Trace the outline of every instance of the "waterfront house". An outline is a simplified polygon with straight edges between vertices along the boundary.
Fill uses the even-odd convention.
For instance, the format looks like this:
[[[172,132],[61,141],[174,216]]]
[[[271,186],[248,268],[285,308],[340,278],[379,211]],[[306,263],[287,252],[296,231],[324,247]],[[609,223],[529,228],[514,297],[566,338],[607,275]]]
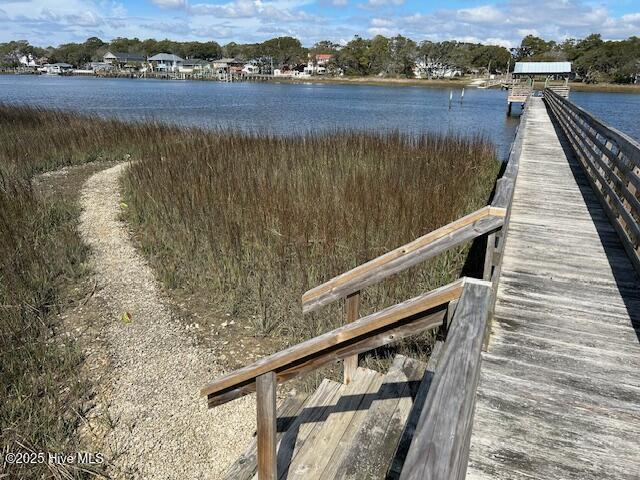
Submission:
[[[51,75],[57,75],[65,73],[71,73],[73,69],[73,65],[66,63],[60,62],[62,63],[47,64],[43,65],[43,67],[39,69],[40,72]]]
[[[153,70],[165,72],[177,72],[179,68],[185,61],[184,59],[174,54],[164,53],[160,53],[148,58],[148,62],[152,65]]]
[[[103,61],[104,62],[90,62],[85,65],[85,69],[93,71],[93,72],[108,71],[114,68],[112,64],[107,63]]]
[[[303,74],[314,75],[325,75],[328,71],[329,63],[334,56],[331,54],[308,54],[308,64],[304,67]]]
[[[243,74],[251,75],[252,74],[259,74],[260,72],[260,67],[257,65],[253,63],[248,63],[243,66],[242,71]]]
[[[215,60],[211,62],[213,67],[218,73],[222,73],[241,74],[243,69],[245,65],[244,61],[234,58],[220,58],[222,59]]]
[[[202,59],[185,59],[182,63],[178,65],[178,71],[181,73],[198,73],[208,71],[212,69],[210,62]]]
[[[113,52],[107,52],[103,57],[103,62],[116,68],[129,70],[138,68],[145,62],[145,58],[143,55],[134,53]]]
[[[19,57],[19,64],[24,67],[34,68],[38,66],[38,64],[32,54],[27,54],[29,55],[23,55]]]
[[[462,75],[462,71],[457,67],[443,63],[429,60],[425,61],[421,60],[416,62],[413,69],[414,76],[417,78],[437,79],[458,77]]]

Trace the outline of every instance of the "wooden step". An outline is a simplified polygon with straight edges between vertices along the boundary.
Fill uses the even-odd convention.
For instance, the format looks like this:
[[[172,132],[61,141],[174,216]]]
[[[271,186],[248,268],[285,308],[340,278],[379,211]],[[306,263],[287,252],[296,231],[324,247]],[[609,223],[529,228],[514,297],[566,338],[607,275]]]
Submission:
[[[307,401],[297,417],[290,426],[288,431],[283,435],[278,445],[277,472],[283,472],[288,471],[289,464],[294,456],[304,445],[308,436],[317,425],[323,423],[328,409],[335,405],[340,397],[345,386],[340,383],[326,379],[324,379],[320,385]],[[256,475],[253,479],[258,479]]]
[[[437,351],[429,365],[419,361],[399,355],[395,359],[389,371],[385,377],[377,398],[372,404],[360,429],[336,470],[336,475],[331,477],[339,480],[382,479],[390,477],[395,458],[401,469],[408,445],[411,439],[419,411],[413,411],[416,398],[421,406],[424,402],[431,380],[437,356]],[[403,442],[405,431],[407,435]]]
[[[279,480],[306,480],[398,478],[421,411],[413,405],[424,405],[442,343],[438,341],[428,365],[413,359],[398,355],[386,375],[359,367],[352,382],[346,385],[325,379],[314,393],[305,400],[303,395],[288,396],[278,410],[278,436],[277,471]],[[256,480],[256,446],[254,440],[247,450],[231,467],[224,479]]]
[[[294,451],[288,468],[278,468],[279,479],[296,480],[303,479],[307,480],[332,478],[335,474],[335,470],[339,464],[366,416],[369,407],[378,394],[384,375],[368,369],[358,368],[351,383],[341,388],[340,396],[335,398],[333,403],[326,408],[319,422],[315,423],[306,436],[304,445]]]
[[[287,396],[282,402],[278,408],[277,413],[277,439],[280,440],[289,429],[299,414],[309,396],[307,393],[296,393]],[[249,480],[253,478],[256,473],[257,467],[257,443],[255,433],[254,437],[246,451],[232,464],[223,477],[224,480]]]

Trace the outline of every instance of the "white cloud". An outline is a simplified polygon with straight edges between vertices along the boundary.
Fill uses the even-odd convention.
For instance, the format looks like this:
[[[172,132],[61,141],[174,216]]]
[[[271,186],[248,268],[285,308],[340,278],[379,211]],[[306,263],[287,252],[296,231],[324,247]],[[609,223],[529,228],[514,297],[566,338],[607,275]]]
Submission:
[[[478,6],[480,7],[462,9],[458,10],[458,16],[461,20],[473,23],[497,23],[505,21],[505,16],[502,11],[491,5]]]
[[[174,38],[178,40],[207,40],[253,42],[283,34],[297,36],[306,46],[325,38],[344,43],[357,34],[364,36],[402,34],[418,41],[428,39],[437,41],[454,39],[503,45],[510,47],[518,45],[524,35],[531,34],[558,40],[570,37],[580,38],[597,31],[609,40],[625,38],[640,33],[640,11],[614,16],[606,7],[606,0],[560,0],[488,0],[470,7],[437,10],[413,8],[414,2],[407,4],[402,0],[214,0],[170,0],[144,0],[156,6],[143,16],[133,16],[128,13],[123,0],[0,0],[0,42],[18,38],[40,45],[46,45],[83,40],[90,36],[99,36],[106,40],[119,36],[146,38]],[[354,13],[353,9],[335,9],[349,4],[359,7]]]
[[[365,3],[361,3],[358,5],[361,9],[368,10],[373,10],[385,7],[395,7],[403,5],[405,2],[405,0],[369,0]]]
[[[172,9],[178,9],[185,8],[187,4],[186,0],[150,0],[151,3],[161,8]]]
[[[375,18],[373,18],[370,23],[372,27],[389,27],[393,25],[394,25],[394,21],[389,19]]]

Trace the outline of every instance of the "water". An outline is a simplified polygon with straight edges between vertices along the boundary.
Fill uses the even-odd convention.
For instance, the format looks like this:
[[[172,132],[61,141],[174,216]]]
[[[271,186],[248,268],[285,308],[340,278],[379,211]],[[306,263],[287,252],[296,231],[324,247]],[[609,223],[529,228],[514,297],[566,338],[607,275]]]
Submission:
[[[640,141],[640,94],[634,93],[612,93],[578,92],[571,92],[570,97],[572,101],[594,115],[607,124],[623,132]]]
[[[221,127],[286,134],[310,131],[340,129],[398,130],[412,134],[430,131],[485,135],[495,143],[502,158],[506,156],[518,122],[517,117],[506,117],[506,91],[466,88],[464,102],[460,103],[460,89],[454,89],[454,99],[449,110],[449,88],[314,84],[236,83],[121,79],[103,79],[88,77],[22,76],[0,75],[0,102],[25,104],[60,108],[131,120],[149,119],[205,127]],[[632,121],[640,110],[640,95],[597,93],[575,93],[575,100],[609,123],[634,136],[640,137],[640,126]]]

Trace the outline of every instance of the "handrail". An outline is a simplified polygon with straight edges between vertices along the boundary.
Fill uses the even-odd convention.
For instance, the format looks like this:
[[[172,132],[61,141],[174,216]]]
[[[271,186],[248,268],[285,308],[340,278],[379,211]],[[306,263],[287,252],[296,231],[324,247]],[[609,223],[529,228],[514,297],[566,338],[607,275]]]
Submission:
[[[495,230],[502,226],[506,212],[504,208],[493,206],[487,206],[453,222],[340,275],[304,293],[302,297],[302,303],[303,313],[310,312],[337,300],[344,298],[391,275],[396,274],[427,259],[459,245]]]
[[[480,353],[493,303],[502,260],[502,256],[523,139],[523,126],[527,116],[526,108],[504,172],[497,182],[491,205],[483,208],[338,276],[304,294],[302,300],[304,314],[342,298],[346,298],[346,325],[267,357],[217,379],[203,388],[200,393],[207,396],[209,407],[217,406],[255,391],[257,395],[258,412],[257,439],[258,474],[260,480],[277,478],[275,396],[276,385],[333,361],[344,360],[345,384],[350,381],[359,354],[442,325],[448,316],[451,327],[445,346],[447,353],[442,367],[438,367],[436,393],[429,395],[425,412],[439,424],[433,430],[428,419],[422,420],[415,432],[415,442],[422,442],[426,436],[437,434],[442,443],[445,460],[436,460],[441,467],[447,462],[457,473],[466,471],[476,389],[479,377]],[[488,239],[484,274],[486,281],[465,277],[440,288],[358,319],[359,293],[361,289],[465,242],[479,239],[486,235]],[[424,460],[423,446],[412,447],[414,465]],[[420,478],[408,466],[402,478]],[[443,474],[438,478],[450,478]]]
[[[424,329],[439,326],[442,322],[442,315],[431,315],[437,312],[431,310],[445,306],[449,302],[460,297],[465,284],[475,280],[463,278],[452,283],[362,318],[319,336],[288,348],[219,378],[202,389],[200,394],[208,396],[209,406],[216,406],[255,391],[256,378],[268,372],[275,372],[278,382],[286,381],[300,374],[330,362],[383,345],[384,337],[391,329],[422,319],[428,315],[430,319],[423,325]],[[396,341],[398,337],[395,333],[391,340]],[[378,340],[370,340],[377,336]]]
[[[492,290],[490,282],[477,282],[466,284],[456,308],[453,318],[424,407],[422,411],[399,480],[454,479],[464,479],[466,473],[477,387],[480,375],[481,353],[483,337],[490,308]]]
[[[489,345],[490,329],[496,297],[498,283],[500,275],[505,244],[509,228],[511,208],[520,162],[520,158],[523,150],[524,134],[529,115],[529,110],[524,108],[509,154],[503,174],[497,181],[492,200],[491,206],[505,208],[506,212],[504,223],[501,229],[488,235],[485,256],[483,279],[492,282],[493,286],[489,318],[485,335],[485,348]]]
[[[566,135],[574,150],[577,158],[581,164],[592,187],[617,233],[634,267],[640,274],[640,202],[638,194],[640,190],[640,144],[625,134],[607,125],[584,110],[551,90],[545,90],[545,101]]]

